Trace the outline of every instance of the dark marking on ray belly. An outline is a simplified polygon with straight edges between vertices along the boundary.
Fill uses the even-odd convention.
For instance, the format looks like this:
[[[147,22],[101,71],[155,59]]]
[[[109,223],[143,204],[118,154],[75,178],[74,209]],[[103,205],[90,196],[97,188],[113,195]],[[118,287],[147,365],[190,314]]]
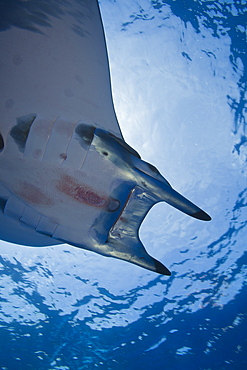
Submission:
[[[7,200],[8,199],[2,198],[0,196],[0,211],[3,211],[5,207]]]
[[[30,204],[37,205],[46,206],[50,206],[53,204],[53,200],[46,195],[44,193],[40,188],[32,184],[25,182],[24,181],[21,185],[20,192],[19,190],[18,194],[22,199]]]
[[[95,127],[87,124],[81,124],[81,123],[77,125],[75,129],[75,133],[77,134],[77,139],[79,140],[80,144],[83,148],[87,150],[91,143],[93,139],[94,135]]]
[[[17,124],[12,128],[10,132],[10,136],[13,138],[21,152],[24,152],[25,147],[26,143],[30,130],[32,124],[36,117],[36,115],[34,114],[28,114],[30,115],[22,116],[17,118]]]
[[[59,156],[61,159],[66,160],[67,158],[67,154],[65,153],[61,153]]]
[[[88,186],[83,184],[79,184],[71,177],[67,175],[63,175],[57,186],[56,186],[59,191],[69,196],[75,200],[93,207],[106,208],[108,205],[108,198],[104,196],[97,194],[93,189]]]
[[[119,220],[123,223],[128,223],[128,219],[125,217],[121,216],[120,218],[119,216]]]
[[[0,153],[4,148],[4,140],[2,135],[1,134],[0,132]]]
[[[37,159],[41,159],[42,155],[42,153],[43,153],[41,149],[35,149],[33,152],[33,158]]]

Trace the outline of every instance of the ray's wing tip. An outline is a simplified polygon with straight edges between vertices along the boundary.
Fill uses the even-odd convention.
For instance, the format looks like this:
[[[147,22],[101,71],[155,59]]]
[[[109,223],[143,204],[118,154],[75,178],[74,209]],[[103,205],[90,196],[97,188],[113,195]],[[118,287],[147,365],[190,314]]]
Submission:
[[[207,213],[202,210],[199,211],[195,213],[191,214],[191,216],[197,219],[199,219],[205,221],[210,221],[211,219],[211,218]]]
[[[156,272],[163,275],[170,276],[171,276],[171,272],[160,262],[158,260],[154,259],[156,271],[154,272]]]

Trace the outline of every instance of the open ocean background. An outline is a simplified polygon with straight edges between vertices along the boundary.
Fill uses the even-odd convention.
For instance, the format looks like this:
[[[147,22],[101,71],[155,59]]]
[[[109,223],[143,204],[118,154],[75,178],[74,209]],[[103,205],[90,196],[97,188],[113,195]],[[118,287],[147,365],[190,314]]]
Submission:
[[[132,370],[136,369],[203,370],[247,369],[247,251],[247,219],[246,158],[247,154],[246,97],[247,72],[246,37],[247,2],[239,0],[206,1],[202,0],[101,0],[100,5],[107,41],[112,78],[114,100],[118,118],[126,141],[140,153],[143,159],[155,165],[174,188],[197,204],[212,216],[212,222],[204,223],[189,217],[162,203],[153,208],[141,228],[141,238],[148,251],[171,270],[172,277],[161,276],[133,265],[65,245],[46,248],[27,248],[0,242],[0,370],[81,370],[87,369]]]

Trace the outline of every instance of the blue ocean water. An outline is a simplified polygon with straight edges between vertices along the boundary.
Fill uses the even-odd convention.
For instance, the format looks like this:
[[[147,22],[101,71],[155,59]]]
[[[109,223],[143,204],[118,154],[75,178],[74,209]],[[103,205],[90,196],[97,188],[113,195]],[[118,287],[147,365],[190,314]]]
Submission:
[[[143,158],[156,165],[172,185],[210,214],[213,220],[206,225],[190,219],[167,206],[160,204],[154,207],[141,229],[141,237],[149,252],[166,264],[173,274],[167,278],[125,263],[66,246],[45,248],[28,248],[0,243],[0,368],[9,370],[44,369],[163,369],[175,370],[186,369],[245,369],[247,365],[246,320],[247,293],[246,289],[247,259],[246,246],[247,200],[246,177],[246,83],[247,79],[246,34],[247,1],[194,1],[102,0],[100,3],[109,52],[115,106],[126,141],[139,151]]]

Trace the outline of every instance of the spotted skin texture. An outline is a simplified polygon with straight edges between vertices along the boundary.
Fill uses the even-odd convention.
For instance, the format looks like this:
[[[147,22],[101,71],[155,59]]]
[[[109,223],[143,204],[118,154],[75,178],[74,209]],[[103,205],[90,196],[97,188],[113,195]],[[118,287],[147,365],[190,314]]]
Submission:
[[[17,194],[20,197],[29,204],[39,206],[52,206],[54,203],[52,199],[45,194],[44,193],[40,188],[32,184],[25,182],[20,182],[20,189]]]

